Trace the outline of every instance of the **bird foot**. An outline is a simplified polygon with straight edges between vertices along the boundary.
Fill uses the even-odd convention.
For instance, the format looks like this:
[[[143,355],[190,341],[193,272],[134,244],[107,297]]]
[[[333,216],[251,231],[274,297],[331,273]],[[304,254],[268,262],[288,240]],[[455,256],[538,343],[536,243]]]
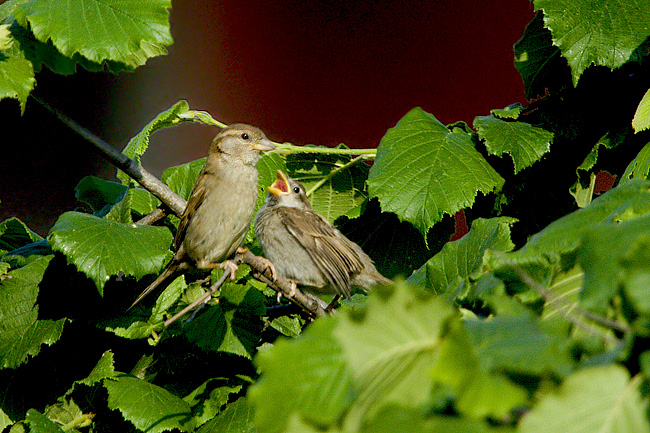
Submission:
[[[218,264],[217,267],[224,270],[225,272],[229,272],[230,274],[230,279],[234,281],[236,278],[236,273],[238,269],[238,266],[236,262],[232,260],[226,260],[226,261]]]
[[[297,293],[297,285],[295,281],[290,281],[291,290],[290,291],[289,296],[292,297]]]
[[[273,283],[277,280],[278,276],[277,272],[275,268],[275,267],[271,261],[263,257],[258,257],[259,260],[266,270],[270,270],[272,278]]]

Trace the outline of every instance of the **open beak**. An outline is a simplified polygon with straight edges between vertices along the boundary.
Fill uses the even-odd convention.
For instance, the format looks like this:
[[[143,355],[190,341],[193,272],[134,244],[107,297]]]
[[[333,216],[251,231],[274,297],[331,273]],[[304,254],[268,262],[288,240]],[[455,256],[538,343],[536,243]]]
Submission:
[[[269,151],[274,150],[277,148],[276,147],[269,139],[265,138],[261,140],[254,144],[254,149],[258,151]]]
[[[288,178],[281,170],[277,170],[276,177],[276,181],[270,186],[268,188],[269,193],[276,196],[287,195],[289,192],[289,182]]]

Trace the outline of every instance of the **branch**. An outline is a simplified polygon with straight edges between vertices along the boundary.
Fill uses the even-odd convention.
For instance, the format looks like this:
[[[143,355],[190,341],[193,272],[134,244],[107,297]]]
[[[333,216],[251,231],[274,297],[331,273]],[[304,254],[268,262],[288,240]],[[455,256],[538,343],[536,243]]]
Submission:
[[[121,153],[101,139],[40,99],[32,95],[33,98],[65,124],[92,144],[100,156],[123,171],[159,199],[175,214],[180,218],[186,206],[186,201],[172,191],[158,179],[125,155]],[[279,276],[274,282],[267,266],[248,250],[243,254],[236,255],[235,260],[239,263],[246,263],[251,267],[253,276],[287,298],[291,302],[297,305],[311,317],[319,317],[327,314],[323,308],[313,299],[307,296],[299,290],[292,291],[290,283]],[[159,210],[154,210],[151,214],[143,218],[145,222],[154,221],[162,215]],[[204,300],[217,290],[218,285],[212,292],[208,291]],[[173,323],[172,319],[177,320],[176,316],[164,323]],[[201,302],[196,302],[193,308]],[[186,314],[185,309],[181,313]]]

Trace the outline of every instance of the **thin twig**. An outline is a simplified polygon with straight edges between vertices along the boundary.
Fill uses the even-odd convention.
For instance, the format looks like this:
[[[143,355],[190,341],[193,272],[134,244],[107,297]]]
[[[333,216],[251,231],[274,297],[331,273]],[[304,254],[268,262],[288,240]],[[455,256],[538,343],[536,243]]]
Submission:
[[[575,325],[589,333],[594,334],[590,327],[584,325],[584,319],[586,318],[605,327],[623,332],[627,334],[632,330],[628,326],[602,317],[592,312],[580,308],[565,301],[559,297],[554,295],[552,292],[538,283],[520,267],[514,266],[512,268],[521,280],[528,286],[532,288],[542,296],[548,304],[555,304],[560,305],[566,308],[565,313],[565,317]],[[602,334],[602,337],[613,343],[620,343],[621,340],[615,338],[613,339],[606,335]],[[576,314],[582,317],[575,317],[574,313]]]
[[[201,304],[205,302],[224,284],[228,277],[230,277],[230,272],[224,271],[223,275],[211,286],[207,292],[198,299],[193,302],[187,306],[182,310],[176,314],[171,318],[164,322],[164,326],[168,327],[177,320]]]

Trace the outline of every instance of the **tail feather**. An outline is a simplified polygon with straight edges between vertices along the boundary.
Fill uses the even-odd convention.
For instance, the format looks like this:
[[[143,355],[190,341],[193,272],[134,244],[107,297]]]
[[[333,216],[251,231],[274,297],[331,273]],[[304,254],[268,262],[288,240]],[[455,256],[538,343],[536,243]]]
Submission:
[[[179,264],[172,262],[136,299],[133,303],[127,310],[127,312],[133,308],[136,305],[145,297],[158,287],[162,283],[166,280],[172,275],[179,269]]]

